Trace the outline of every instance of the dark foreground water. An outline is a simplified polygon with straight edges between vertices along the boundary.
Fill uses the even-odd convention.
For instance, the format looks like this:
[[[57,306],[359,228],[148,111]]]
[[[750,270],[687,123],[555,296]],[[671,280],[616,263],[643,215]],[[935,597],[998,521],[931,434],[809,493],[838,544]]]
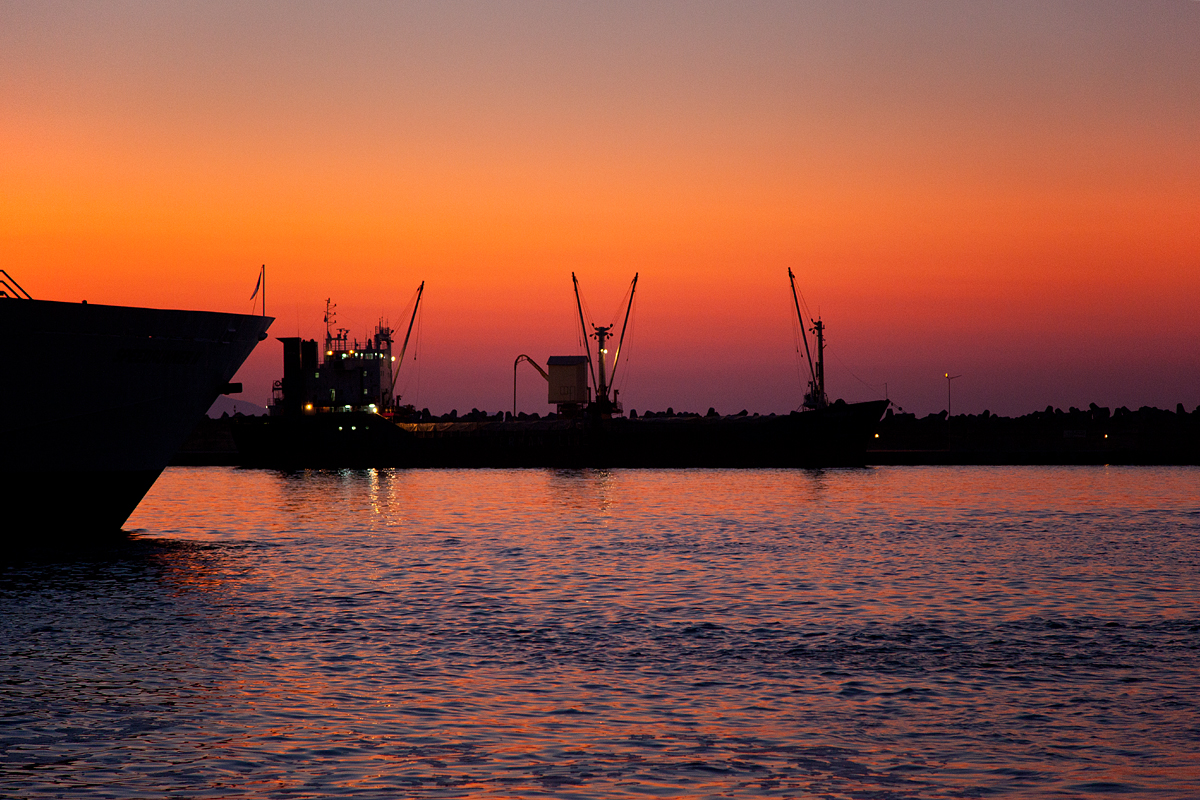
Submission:
[[[1189,468],[885,468],[851,471],[396,471],[279,473],[203,468],[168,470],[128,524],[129,541],[91,548],[50,548],[8,555],[0,566],[0,797],[760,797],[901,798],[1134,796],[1200,798],[1200,470]]]

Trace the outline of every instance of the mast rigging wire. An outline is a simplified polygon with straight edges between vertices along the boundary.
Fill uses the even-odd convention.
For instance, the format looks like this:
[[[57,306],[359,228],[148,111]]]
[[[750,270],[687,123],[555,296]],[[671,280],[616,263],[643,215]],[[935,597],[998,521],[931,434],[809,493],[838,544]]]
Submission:
[[[882,384],[877,385],[869,383],[861,378],[852,371],[838,353],[834,349],[833,354],[845,371],[848,374],[860,383],[874,392],[878,394]]]
[[[639,301],[637,296],[635,295],[630,306],[628,314],[628,332],[630,344],[622,349],[620,347],[617,355],[620,356],[623,352],[625,360],[621,363],[626,364],[630,361],[631,357],[628,351],[633,348],[633,342],[636,341],[635,331],[637,318],[636,310]],[[622,380],[619,386],[613,386],[617,391],[624,390],[627,384],[628,366],[621,374]]]

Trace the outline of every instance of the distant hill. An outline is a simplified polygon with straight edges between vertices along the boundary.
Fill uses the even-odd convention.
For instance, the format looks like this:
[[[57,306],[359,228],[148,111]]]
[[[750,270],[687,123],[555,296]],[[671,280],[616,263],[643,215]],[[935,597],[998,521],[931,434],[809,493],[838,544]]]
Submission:
[[[220,418],[224,413],[232,416],[238,413],[251,416],[265,415],[268,411],[265,407],[243,400],[223,395],[218,398],[207,412],[207,416],[211,418]]]

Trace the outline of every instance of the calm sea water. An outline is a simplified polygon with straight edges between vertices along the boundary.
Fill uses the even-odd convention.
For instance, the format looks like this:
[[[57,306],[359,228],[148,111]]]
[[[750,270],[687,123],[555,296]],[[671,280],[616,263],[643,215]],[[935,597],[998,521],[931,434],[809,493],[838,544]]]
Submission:
[[[201,467],[168,470],[128,523],[130,540],[105,546],[39,549],[8,555],[0,566],[0,795],[7,797],[744,797],[917,798],[1091,796],[1200,797],[1200,470],[1189,468],[886,468],[839,471],[357,471],[292,474]]]

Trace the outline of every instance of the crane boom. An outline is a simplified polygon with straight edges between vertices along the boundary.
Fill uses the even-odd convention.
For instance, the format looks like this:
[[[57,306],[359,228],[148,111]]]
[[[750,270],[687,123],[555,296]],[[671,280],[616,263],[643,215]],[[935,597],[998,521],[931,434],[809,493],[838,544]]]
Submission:
[[[392,371],[391,392],[394,398],[394,387],[400,371],[419,308],[424,286],[424,281],[422,281],[417,290],[413,313],[403,342],[399,359],[397,365]]]
[[[529,356],[525,354],[520,354],[514,362],[514,372],[521,361],[524,361],[528,363],[536,369],[546,381],[550,380],[549,375],[546,370],[541,367],[538,363]]]
[[[572,272],[572,278],[579,316],[585,349],[587,355],[589,368],[594,386],[598,386],[595,375],[595,369],[590,354],[590,346],[586,343],[589,336],[586,323],[584,319],[579,291],[578,281],[574,272]]]
[[[624,337],[629,319],[637,283],[639,273],[635,273],[630,289],[630,297],[620,336],[616,353],[614,356],[612,372],[610,376],[610,384],[615,384],[615,375],[618,364]]]
[[[800,328],[804,343],[807,360],[810,368],[810,373],[814,387],[817,382],[817,377],[815,368],[809,347],[806,332],[806,325],[799,306],[797,291],[795,286],[794,275],[789,266],[788,274]]]
[[[548,374],[538,363],[525,353],[517,356],[514,362],[513,408],[513,415],[516,416],[517,412],[517,385],[516,380],[517,368],[522,361],[527,362],[535,368],[548,383],[550,379]]]

